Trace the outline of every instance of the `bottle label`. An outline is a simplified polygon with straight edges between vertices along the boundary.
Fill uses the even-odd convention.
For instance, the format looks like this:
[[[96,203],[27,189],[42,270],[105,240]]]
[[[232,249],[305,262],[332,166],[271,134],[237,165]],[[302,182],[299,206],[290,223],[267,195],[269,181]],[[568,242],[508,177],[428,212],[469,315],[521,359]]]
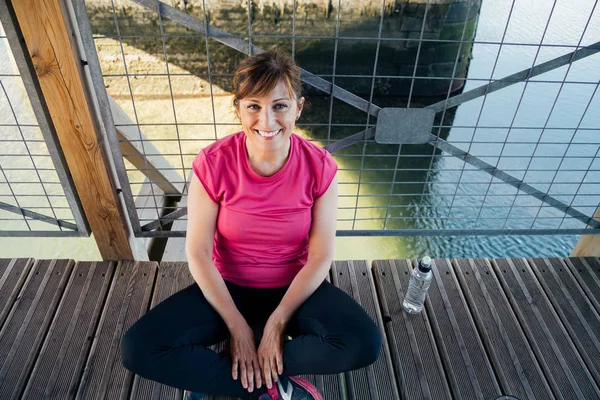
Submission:
[[[424,302],[428,289],[431,283],[431,280],[426,280],[426,281],[415,279],[411,279],[404,301],[416,306],[421,306]]]

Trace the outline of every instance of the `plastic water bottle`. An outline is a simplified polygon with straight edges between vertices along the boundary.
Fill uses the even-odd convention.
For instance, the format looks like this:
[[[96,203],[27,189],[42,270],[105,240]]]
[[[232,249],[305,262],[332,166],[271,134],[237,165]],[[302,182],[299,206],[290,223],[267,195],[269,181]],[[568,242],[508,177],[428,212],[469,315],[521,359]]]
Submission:
[[[403,303],[403,307],[406,312],[413,314],[419,313],[422,310],[426,295],[434,275],[431,270],[432,266],[431,265],[432,262],[430,257],[426,256],[419,262],[418,268],[413,269],[406,294]]]

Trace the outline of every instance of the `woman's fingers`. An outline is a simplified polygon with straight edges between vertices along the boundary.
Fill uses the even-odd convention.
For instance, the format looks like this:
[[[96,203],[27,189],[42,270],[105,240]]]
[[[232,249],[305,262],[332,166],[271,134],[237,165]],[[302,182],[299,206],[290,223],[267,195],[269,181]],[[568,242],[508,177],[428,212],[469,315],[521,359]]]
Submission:
[[[256,388],[260,388],[262,384],[261,370],[257,359],[254,357],[249,360],[239,360],[239,374],[241,378],[241,382],[244,389],[247,389],[250,393]],[[234,379],[237,379],[235,375],[234,374]]]
[[[269,358],[265,357],[262,357],[262,369],[265,381],[265,384],[269,390],[272,388],[272,379],[270,362]]]
[[[247,382],[248,382],[247,386],[243,387],[247,388],[248,392],[252,392],[254,389],[254,369],[252,361],[246,361],[246,368],[245,368],[247,375]]]
[[[273,356],[271,359],[270,357],[270,370],[273,382],[277,382],[278,375],[277,364],[276,366],[277,362],[276,360]]]
[[[283,372],[283,361],[282,352],[277,352],[276,354],[276,358],[277,370],[278,374],[282,374]]]
[[[239,358],[236,356],[234,356],[232,360],[232,378],[235,380],[239,379],[238,378],[238,366]]]
[[[271,354],[266,354],[264,352],[259,355],[259,364],[261,368],[262,372],[262,376],[264,380],[265,385],[270,389],[274,385],[278,378],[276,354],[271,352],[265,352]]]
[[[248,381],[246,373],[247,373],[246,368],[246,364],[244,360],[239,361],[240,371],[241,382],[244,389],[248,388]]]
[[[252,391],[255,387],[255,381],[256,349],[254,343],[254,335],[248,325],[244,325],[230,332],[231,336],[232,364],[232,376],[234,380],[240,379],[243,388]]]
[[[254,375],[256,387],[257,389],[261,387],[262,385],[261,369],[257,358],[253,358],[254,370]]]

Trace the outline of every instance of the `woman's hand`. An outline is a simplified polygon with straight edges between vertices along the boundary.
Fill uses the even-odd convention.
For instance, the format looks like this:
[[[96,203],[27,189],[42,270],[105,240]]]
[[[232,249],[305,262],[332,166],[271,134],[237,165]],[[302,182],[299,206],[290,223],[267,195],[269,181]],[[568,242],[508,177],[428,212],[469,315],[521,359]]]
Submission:
[[[231,342],[232,370],[232,376],[234,380],[238,380],[238,374],[241,379],[242,386],[250,392],[256,388],[260,388],[262,385],[260,366],[258,360],[254,338],[254,334],[248,324],[244,322],[240,327],[230,331],[231,335],[230,344]]]
[[[277,375],[283,373],[283,337],[286,323],[272,315],[267,322],[264,329],[262,339],[258,351],[258,359],[260,367],[262,371],[266,386],[270,389],[273,383],[277,381]]]

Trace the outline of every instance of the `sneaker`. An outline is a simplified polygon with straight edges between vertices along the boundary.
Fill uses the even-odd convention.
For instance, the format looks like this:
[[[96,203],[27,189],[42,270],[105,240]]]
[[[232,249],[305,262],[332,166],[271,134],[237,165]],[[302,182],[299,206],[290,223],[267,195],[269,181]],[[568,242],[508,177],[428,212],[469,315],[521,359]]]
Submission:
[[[282,376],[271,389],[267,389],[267,392],[261,395],[257,400],[324,400],[315,386],[308,381],[302,378],[293,376],[295,377],[283,378]]]
[[[207,396],[203,393],[189,391],[185,391],[184,396],[184,400],[200,400],[205,398]]]

